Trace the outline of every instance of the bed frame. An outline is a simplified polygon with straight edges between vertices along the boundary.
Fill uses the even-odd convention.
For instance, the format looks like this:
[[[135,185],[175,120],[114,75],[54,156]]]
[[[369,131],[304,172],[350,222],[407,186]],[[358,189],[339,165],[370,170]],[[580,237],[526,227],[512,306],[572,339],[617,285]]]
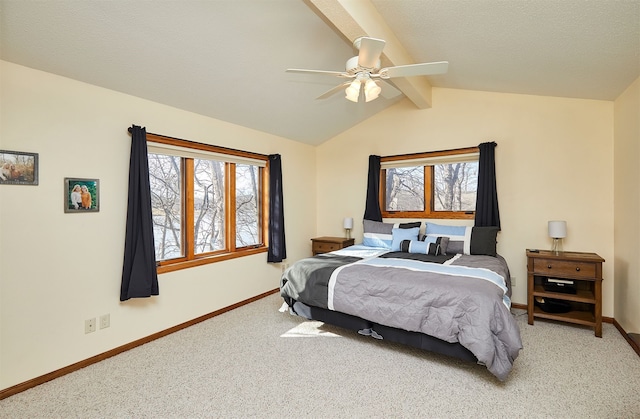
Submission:
[[[293,302],[293,311],[297,314],[303,317],[351,330],[373,329],[386,340],[406,345],[424,350],[458,358],[462,360],[478,363],[478,361],[475,355],[459,343],[450,343],[431,336],[416,332],[412,332],[371,322],[362,318],[343,313],[321,308],[310,306],[300,302]]]

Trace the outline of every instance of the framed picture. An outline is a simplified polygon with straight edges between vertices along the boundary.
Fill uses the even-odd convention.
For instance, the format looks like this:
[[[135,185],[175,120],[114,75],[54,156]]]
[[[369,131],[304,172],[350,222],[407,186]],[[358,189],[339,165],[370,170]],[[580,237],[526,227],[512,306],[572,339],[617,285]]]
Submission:
[[[34,153],[20,152],[4,150],[0,150],[0,184],[29,185],[38,185],[38,154]]]
[[[97,212],[99,211],[99,179],[65,178],[65,193],[64,200],[66,213]]]

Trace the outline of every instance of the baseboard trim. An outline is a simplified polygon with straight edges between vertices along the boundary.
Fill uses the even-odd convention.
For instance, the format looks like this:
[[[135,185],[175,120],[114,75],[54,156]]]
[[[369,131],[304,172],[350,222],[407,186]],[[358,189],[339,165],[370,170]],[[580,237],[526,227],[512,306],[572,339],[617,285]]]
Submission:
[[[618,322],[614,318],[602,316],[603,323],[613,324],[620,333],[634,350],[640,357],[640,335],[631,333],[631,334],[627,333]],[[512,308],[527,310],[528,306],[525,304],[512,303]]]
[[[264,298],[279,291],[277,288],[256,296],[223,308],[175,326],[102,353],[46,374],[13,386],[0,391],[0,400],[30,389],[44,383],[63,376],[132,349],[168,335],[237,308]]]
[[[640,357],[640,335],[633,333],[627,333],[621,325],[614,319],[613,322],[614,325],[629,344],[634,350]]]
[[[70,365],[49,373],[10,387],[0,391],[0,400],[4,399],[37,386],[104,360],[134,348],[145,344],[219,315],[266,297],[279,291],[279,289],[274,289],[261,294],[215,311],[138,340],[129,343]],[[607,317],[603,317],[603,322],[612,323],[640,357],[640,343],[638,343],[638,335],[628,334],[614,318]],[[527,304],[512,303],[512,308],[527,310]]]
[[[640,356],[640,334],[633,333],[629,333],[625,335],[625,336],[638,355]]]
[[[527,306],[526,304],[512,303],[511,306],[513,308],[527,310]]]

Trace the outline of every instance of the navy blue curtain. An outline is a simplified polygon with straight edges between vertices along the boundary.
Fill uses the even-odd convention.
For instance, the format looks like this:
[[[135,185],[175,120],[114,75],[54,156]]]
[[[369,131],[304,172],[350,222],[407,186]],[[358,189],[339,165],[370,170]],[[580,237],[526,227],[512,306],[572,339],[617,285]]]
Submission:
[[[363,219],[377,221],[382,221],[382,216],[380,208],[379,196],[380,186],[380,173],[381,169],[380,164],[380,156],[370,155],[369,158],[368,181],[367,190],[365,211]]]
[[[133,125],[129,130],[132,136],[129,175],[128,201],[126,229],[124,259],[120,299],[121,302],[132,298],[141,298],[159,294],[152,223],[151,200],[146,135],[146,128]]]
[[[475,226],[481,227],[490,226],[494,226],[500,228],[500,221],[496,183],[495,160],[495,148],[497,144],[494,142],[487,142],[479,145],[480,154],[479,159],[478,185],[476,203]]]
[[[269,227],[268,232],[269,240],[269,244],[267,261],[273,263],[282,262],[286,257],[285,229],[284,222],[283,197],[281,156],[279,154],[269,155]]]

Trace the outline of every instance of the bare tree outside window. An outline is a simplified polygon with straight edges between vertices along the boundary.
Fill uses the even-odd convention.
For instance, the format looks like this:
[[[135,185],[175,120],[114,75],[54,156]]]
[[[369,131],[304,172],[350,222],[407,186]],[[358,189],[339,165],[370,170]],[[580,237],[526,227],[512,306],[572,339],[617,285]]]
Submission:
[[[181,159],[177,157],[149,153],[148,157],[150,178],[152,214],[156,260],[164,260],[183,256],[181,224],[182,215],[181,194]]]
[[[244,247],[258,244],[262,242],[260,225],[259,220],[259,211],[260,205],[259,196],[259,174],[258,167],[253,165],[237,164],[236,167],[236,247]]]
[[[461,163],[438,164],[434,166],[434,202],[433,206],[435,211],[475,211],[477,189],[478,171],[478,162],[459,162]]]
[[[194,159],[194,250],[195,254],[205,253],[225,249],[225,186],[225,162],[212,160]]]
[[[475,213],[479,162],[477,156],[479,156],[477,147],[455,149],[381,157],[380,197],[381,203],[380,207],[383,218],[413,218],[417,217],[439,219],[474,219]]]
[[[149,153],[149,163],[156,258],[160,261],[184,256],[182,230],[181,163],[181,158],[172,156]],[[226,249],[225,233],[225,162],[205,159],[193,159],[194,175],[193,183],[194,237],[194,254],[201,254]],[[237,164],[235,170],[236,182],[236,211],[236,248],[263,244],[260,213],[261,207],[261,195],[259,167],[254,165]]]
[[[438,164],[426,167],[427,171],[433,168],[433,184],[430,188],[433,192],[432,206],[434,211],[462,212],[475,211],[476,196],[477,190],[478,162],[458,162],[456,163]],[[425,211],[425,166],[390,168],[386,169],[385,210],[391,212],[420,212]]]
[[[424,191],[424,166],[392,168],[386,169],[386,211],[424,211],[425,204]]]
[[[152,201],[153,232],[158,274],[257,254],[269,251],[264,238],[266,226],[264,209],[268,204],[268,188],[263,187],[268,180],[267,168],[269,156],[240,150],[236,150],[147,133],[147,140],[153,144],[148,155]]]

